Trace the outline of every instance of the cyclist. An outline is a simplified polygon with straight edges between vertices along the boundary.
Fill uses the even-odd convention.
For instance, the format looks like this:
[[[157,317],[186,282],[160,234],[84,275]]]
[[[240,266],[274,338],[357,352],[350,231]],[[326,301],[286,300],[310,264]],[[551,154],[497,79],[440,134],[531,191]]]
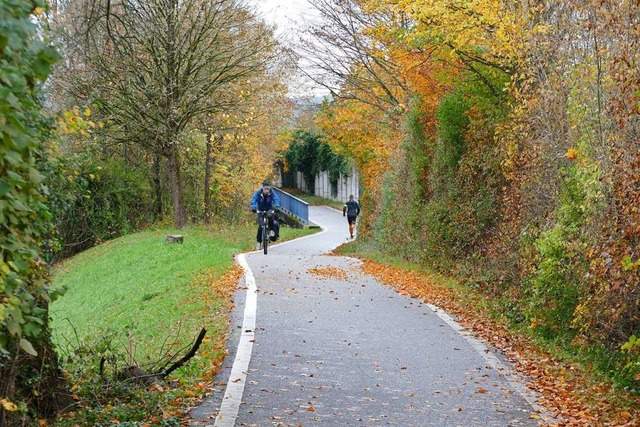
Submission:
[[[357,216],[360,214],[360,206],[358,202],[354,200],[354,196],[350,194],[349,199],[346,203],[343,208],[343,216],[346,216],[348,221],[350,234],[351,239],[353,239]]]
[[[258,211],[268,211],[267,217],[269,230],[273,230],[273,236],[270,235],[270,241],[276,241],[279,237],[279,223],[275,219],[275,210],[280,209],[280,201],[278,196],[275,191],[273,191],[268,181],[262,183],[262,187],[255,192],[250,202],[251,211],[255,213]],[[258,217],[257,244],[257,250],[262,249],[262,230]]]

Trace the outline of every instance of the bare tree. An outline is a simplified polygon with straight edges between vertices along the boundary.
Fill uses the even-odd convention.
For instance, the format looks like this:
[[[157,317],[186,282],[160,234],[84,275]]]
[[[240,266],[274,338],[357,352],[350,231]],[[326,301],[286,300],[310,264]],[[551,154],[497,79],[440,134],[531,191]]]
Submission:
[[[361,9],[357,0],[312,0],[311,3],[320,16],[318,23],[312,24],[297,46],[297,51],[307,64],[302,70],[312,81],[329,90],[334,98],[353,99],[372,106],[393,117],[391,113],[404,102],[409,90],[389,52],[389,48],[382,41],[371,36],[369,30],[383,26],[395,26],[402,27],[408,24],[404,17],[395,13],[366,13]]]
[[[70,69],[81,70],[80,77],[69,89],[75,91],[76,99],[86,99],[107,118],[110,139],[117,142],[134,142],[167,160],[168,177],[172,188],[174,213],[177,226],[186,226],[186,215],[180,166],[180,135],[198,119],[222,109],[218,97],[229,84],[248,77],[266,67],[277,46],[270,29],[257,19],[241,0],[148,0],[143,2],[131,0],[70,0],[58,6],[58,14],[63,15],[67,12],[66,21],[70,30],[67,38],[69,55],[65,65]]]

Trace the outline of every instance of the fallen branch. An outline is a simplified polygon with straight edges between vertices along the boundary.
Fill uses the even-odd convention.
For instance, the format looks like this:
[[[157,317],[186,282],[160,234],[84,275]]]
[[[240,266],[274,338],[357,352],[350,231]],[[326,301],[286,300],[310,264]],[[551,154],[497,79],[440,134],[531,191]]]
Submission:
[[[185,364],[185,363],[195,355],[201,344],[206,334],[206,328],[202,328],[194,344],[188,353],[170,367],[163,372],[159,374],[163,379],[169,375],[174,371]]]
[[[163,379],[182,366],[194,356],[199,348],[206,334],[206,328],[202,328],[193,345],[189,351],[179,360],[172,364],[168,369],[161,368],[159,371],[148,373],[138,366],[130,366],[118,374],[117,378],[127,381],[143,382],[150,385],[155,379]],[[103,369],[103,361],[101,360],[100,368]]]

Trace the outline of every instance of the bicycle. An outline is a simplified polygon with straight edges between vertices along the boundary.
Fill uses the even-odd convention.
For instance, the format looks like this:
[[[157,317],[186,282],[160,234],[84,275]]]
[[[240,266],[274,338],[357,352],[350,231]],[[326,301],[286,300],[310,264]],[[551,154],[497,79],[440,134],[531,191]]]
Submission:
[[[269,227],[269,216],[274,214],[274,210],[266,211],[259,211],[255,212],[258,214],[258,221],[261,228],[261,234],[262,246],[265,256],[268,252],[268,246],[270,242]]]

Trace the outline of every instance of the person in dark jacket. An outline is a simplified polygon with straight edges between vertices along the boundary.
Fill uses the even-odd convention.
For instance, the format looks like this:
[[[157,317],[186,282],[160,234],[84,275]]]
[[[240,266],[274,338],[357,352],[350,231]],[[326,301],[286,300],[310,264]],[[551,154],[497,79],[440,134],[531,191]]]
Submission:
[[[343,216],[346,216],[348,221],[350,236],[352,240],[354,238],[354,234],[357,216],[360,214],[360,206],[358,202],[354,200],[354,196],[350,195],[348,200],[345,204],[343,208]]]
[[[276,241],[279,237],[279,224],[277,220],[275,220],[275,210],[280,209],[280,201],[278,196],[275,191],[271,188],[269,182],[265,181],[260,189],[255,192],[250,203],[251,211],[255,213],[258,211],[268,211],[267,215],[269,230],[273,231],[273,235],[270,235],[270,241]],[[257,250],[261,249],[262,245],[262,229],[259,222],[259,218],[257,218],[258,222],[257,238]]]

